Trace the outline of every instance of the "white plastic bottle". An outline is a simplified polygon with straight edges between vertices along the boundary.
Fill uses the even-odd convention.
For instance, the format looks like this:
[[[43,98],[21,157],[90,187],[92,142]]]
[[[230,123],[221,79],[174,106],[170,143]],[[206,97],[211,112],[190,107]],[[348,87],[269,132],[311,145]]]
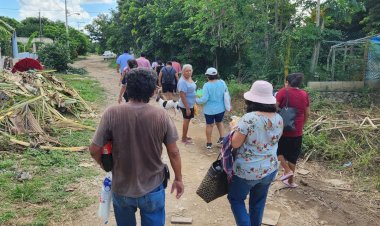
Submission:
[[[100,200],[98,213],[99,217],[101,217],[105,225],[106,224],[108,223],[108,221],[110,213],[110,209],[112,198],[111,183],[112,185],[112,172],[108,172],[105,177],[103,183],[103,184],[100,195]]]

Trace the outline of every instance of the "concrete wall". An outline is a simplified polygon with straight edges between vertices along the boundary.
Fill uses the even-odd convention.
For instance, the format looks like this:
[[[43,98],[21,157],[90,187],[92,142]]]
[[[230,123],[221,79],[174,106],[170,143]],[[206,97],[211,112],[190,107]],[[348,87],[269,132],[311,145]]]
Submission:
[[[328,82],[308,82],[307,86],[314,90],[321,91],[352,91],[364,88],[364,81],[332,81]]]
[[[0,71],[2,71],[3,70],[4,58],[3,59],[0,55]]]
[[[380,89],[380,80],[366,80],[365,82],[365,86],[373,89]]]

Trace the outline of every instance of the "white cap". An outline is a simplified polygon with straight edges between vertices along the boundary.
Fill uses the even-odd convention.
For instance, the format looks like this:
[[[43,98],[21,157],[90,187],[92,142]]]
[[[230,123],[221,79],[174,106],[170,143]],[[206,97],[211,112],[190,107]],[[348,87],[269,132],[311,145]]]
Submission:
[[[217,75],[218,73],[216,69],[212,67],[211,67],[206,70],[205,75]]]

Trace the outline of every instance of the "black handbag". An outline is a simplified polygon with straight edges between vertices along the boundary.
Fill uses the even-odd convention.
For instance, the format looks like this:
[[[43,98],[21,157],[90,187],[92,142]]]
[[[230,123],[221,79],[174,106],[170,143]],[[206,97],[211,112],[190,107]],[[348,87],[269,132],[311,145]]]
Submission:
[[[220,153],[217,159],[217,160],[213,162],[204,178],[203,179],[196,192],[206,203],[208,203],[218,198],[227,194],[228,190],[228,185],[227,176],[223,169],[222,162],[220,158]]]
[[[297,110],[296,108],[288,107],[288,103],[289,99],[288,94],[288,89],[286,89],[286,103],[285,107],[283,107],[279,113],[282,117],[283,119],[284,131],[293,131],[296,129],[295,126],[295,119],[297,114]]]

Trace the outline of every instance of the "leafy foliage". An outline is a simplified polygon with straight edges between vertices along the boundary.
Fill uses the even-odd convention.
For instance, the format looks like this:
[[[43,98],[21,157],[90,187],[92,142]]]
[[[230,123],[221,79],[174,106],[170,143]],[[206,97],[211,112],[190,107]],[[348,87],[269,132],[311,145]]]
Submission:
[[[92,24],[86,27],[92,39],[98,42],[97,51],[111,50],[120,53],[125,49],[129,49],[137,55],[141,52],[145,53],[152,59],[169,60],[174,56],[184,63],[189,63],[194,65],[195,74],[201,74],[209,66],[217,67],[223,79],[235,79],[240,82],[248,82],[258,79],[265,79],[282,85],[286,71],[292,72],[301,71],[306,74],[306,80],[323,79],[330,79],[330,73],[325,69],[326,60],[330,46],[340,41],[344,41],[364,36],[375,32],[380,20],[371,7],[375,9],[380,5],[374,0],[337,0],[325,1],[321,6],[321,27],[315,26],[316,10],[316,4],[314,0],[291,1],[267,0],[244,0],[236,1],[222,0],[218,1],[200,0],[151,0],[147,1],[118,1],[117,11],[113,11],[111,16],[99,15]],[[321,47],[317,58],[316,73],[309,72],[314,45],[319,42]],[[347,72],[343,69],[342,74]]]
[[[90,46],[90,41],[88,36],[81,32],[73,28],[69,27],[69,34],[67,38],[65,24],[60,21],[54,22],[46,18],[41,18],[41,34],[40,31],[40,18],[30,17],[25,19],[20,22],[13,19],[1,16],[0,18],[8,24],[15,29],[18,37],[27,37],[29,38],[28,42],[24,47],[20,42],[19,45],[23,51],[25,46],[25,51],[31,51],[32,47],[32,41],[34,38],[39,36],[53,39],[55,43],[65,44],[69,42],[70,51],[69,51],[71,59],[75,59],[78,55],[84,55],[87,53]],[[11,34],[8,28],[7,30],[0,22],[0,42],[2,49],[2,53],[7,53],[5,54],[10,55],[10,40]],[[36,43],[38,48],[44,44],[41,43]]]
[[[69,68],[67,64],[72,62],[69,57],[68,49],[66,45],[58,43],[54,44],[49,44],[42,47],[38,52],[39,58],[42,63],[45,67],[55,69],[59,71],[65,71]]]

